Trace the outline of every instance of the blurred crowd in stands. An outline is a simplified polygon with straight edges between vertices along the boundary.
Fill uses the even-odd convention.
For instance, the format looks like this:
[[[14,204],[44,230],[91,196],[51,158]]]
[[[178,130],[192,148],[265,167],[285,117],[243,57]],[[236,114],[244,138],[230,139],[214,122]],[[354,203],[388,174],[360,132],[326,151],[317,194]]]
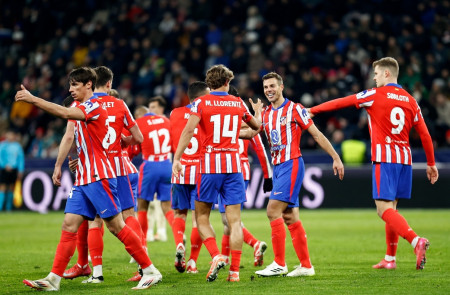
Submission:
[[[56,119],[26,103],[14,102],[14,96],[21,83],[36,95],[59,104],[68,94],[67,73],[75,67],[106,65],[115,73],[113,85],[132,110],[139,105],[147,104],[151,97],[161,95],[168,101],[167,114],[173,108],[188,104],[186,91],[190,82],[204,79],[205,70],[215,64],[225,64],[235,73],[234,84],[244,100],[258,97],[265,100],[261,79],[264,74],[274,70],[283,77],[285,84],[284,96],[307,107],[374,87],[371,63],[384,56],[396,57],[400,65],[399,82],[418,100],[436,147],[450,147],[450,1],[384,0],[353,1],[293,0],[85,0],[75,1],[39,0],[33,1],[0,1],[0,135],[10,128],[20,132],[27,157],[56,157],[59,143],[64,131],[66,121]],[[345,110],[316,117],[314,121],[337,148],[346,139],[369,140],[367,118],[365,112],[354,109]],[[301,149],[315,149],[314,141],[305,134],[301,143]],[[419,137],[413,132],[410,140],[413,147],[421,146]]]

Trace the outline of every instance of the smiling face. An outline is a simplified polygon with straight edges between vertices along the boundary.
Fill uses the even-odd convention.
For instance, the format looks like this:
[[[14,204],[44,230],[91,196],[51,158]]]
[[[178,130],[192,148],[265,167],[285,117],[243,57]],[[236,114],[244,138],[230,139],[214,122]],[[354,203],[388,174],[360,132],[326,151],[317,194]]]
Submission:
[[[279,81],[275,78],[270,78],[263,81],[263,83],[264,93],[267,99],[274,105],[278,105],[278,103],[283,101],[283,97],[282,92],[284,88],[284,84],[279,84]]]

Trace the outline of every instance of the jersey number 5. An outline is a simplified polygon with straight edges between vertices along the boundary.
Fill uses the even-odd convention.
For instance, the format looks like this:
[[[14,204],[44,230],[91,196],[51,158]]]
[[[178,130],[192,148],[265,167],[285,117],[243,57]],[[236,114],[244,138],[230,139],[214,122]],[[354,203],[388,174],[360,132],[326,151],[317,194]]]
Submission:
[[[110,126],[109,127],[109,123],[115,122],[116,118],[115,116],[108,116],[108,118],[106,120],[106,125],[108,126],[108,130],[106,135],[104,139],[103,140],[102,145],[104,149],[108,149],[110,145],[114,143],[116,141],[117,135],[115,129]]]

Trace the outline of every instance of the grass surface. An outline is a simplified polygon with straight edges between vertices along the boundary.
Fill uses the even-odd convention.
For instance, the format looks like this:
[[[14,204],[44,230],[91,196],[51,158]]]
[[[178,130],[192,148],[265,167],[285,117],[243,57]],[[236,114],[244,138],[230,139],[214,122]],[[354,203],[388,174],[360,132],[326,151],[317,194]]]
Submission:
[[[120,242],[109,233],[105,232],[105,246],[103,260],[105,280],[104,284],[90,285],[81,284],[82,278],[62,281],[60,294],[132,294],[138,292],[149,292],[153,294],[450,294],[450,210],[405,210],[401,211],[413,229],[430,240],[431,246],[427,254],[428,261],[423,271],[415,271],[415,256],[412,248],[407,242],[400,238],[397,256],[397,270],[374,270],[370,267],[383,258],[385,253],[384,222],[377,217],[375,210],[303,210],[299,212],[308,236],[308,242],[312,262],[316,270],[316,276],[304,278],[260,278],[253,274],[256,269],[253,265],[253,249],[244,244],[239,283],[226,283],[227,270],[222,270],[215,282],[207,283],[205,277],[209,267],[210,258],[205,248],[202,248],[198,262],[199,274],[179,274],[173,266],[175,249],[171,235],[168,242],[156,242],[148,243],[151,259],[163,275],[163,282],[145,291],[135,291],[130,289],[137,284],[125,281],[135,272],[135,265],[129,264],[129,257]],[[63,213],[59,212],[43,215],[28,212],[24,213],[0,214],[0,265],[2,270],[0,294],[25,294],[34,292],[22,284],[22,279],[37,279],[45,277],[50,270],[56,247],[59,240]],[[245,226],[258,238],[267,242],[269,247],[264,260],[264,267],[273,261],[273,255],[271,245],[269,224],[264,211],[247,211],[242,214]],[[299,263],[292,246],[288,229],[287,231],[286,258],[289,270]],[[217,234],[219,247],[222,231],[219,214],[213,211],[212,221]],[[70,266],[76,261],[76,253],[71,261]],[[190,233],[190,221],[185,232]],[[189,236],[187,246],[189,256]]]

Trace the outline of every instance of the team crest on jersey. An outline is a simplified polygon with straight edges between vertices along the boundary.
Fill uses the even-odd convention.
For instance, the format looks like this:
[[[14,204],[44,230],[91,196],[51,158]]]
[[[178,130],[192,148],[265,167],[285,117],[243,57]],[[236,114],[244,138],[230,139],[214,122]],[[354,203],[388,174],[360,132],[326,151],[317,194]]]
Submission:
[[[212,147],[213,146],[210,145],[206,146],[206,151],[207,153],[211,153],[212,151]]]
[[[392,139],[388,136],[387,135],[385,139],[386,143],[390,144],[392,141]]]
[[[286,116],[284,116],[280,118],[280,124],[283,126],[285,126],[287,122]]]
[[[276,130],[272,130],[270,134],[271,140],[273,145],[279,145],[281,141],[281,137],[278,131]]]

